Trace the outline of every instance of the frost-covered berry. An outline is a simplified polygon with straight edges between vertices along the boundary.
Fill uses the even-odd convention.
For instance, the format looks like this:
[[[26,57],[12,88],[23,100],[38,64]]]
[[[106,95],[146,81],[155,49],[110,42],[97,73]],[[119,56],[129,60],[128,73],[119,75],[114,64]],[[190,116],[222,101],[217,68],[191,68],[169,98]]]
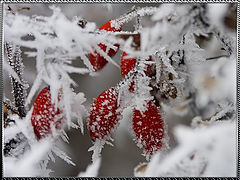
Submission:
[[[121,57],[121,73],[124,78],[131,70],[133,70],[136,65],[137,59],[135,58],[127,58],[125,57],[129,55],[125,52],[124,51]],[[130,92],[134,92],[135,79],[136,79],[134,74],[134,78],[133,76],[132,81],[130,84],[129,89]],[[150,76],[152,73],[151,65],[146,65],[145,75]],[[152,61],[152,57],[150,56],[148,60],[147,58],[147,61]]]
[[[124,78],[135,66],[136,64],[137,59],[136,61],[136,58],[127,58],[125,57],[129,55],[125,52],[124,51],[121,57],[121,73]]]
[[[119,113],[117,111],[118,106],[117,104],[118,94],[114,88],[109,88],[111,89],[108,89],[103,92],[95,99],[90,108],[89,114],[89,118],[88,127],[90,135],[93,140],[100,139],[104,139],[109,136],[112,131],[114,130],[118,123],[119,118],[118,117]]]
[[[38,140],[52,134],[52,129],[50,128],[54,127],[56,130],[60,130],[62,126],[63,120],[63,114],[59,107],[55,110],[54,104],[51,103],[51,95],[50,90],[47,86],[45,88],[41,90],[34,102],[32,115],[31,117],[31,121],[33,128],[35,134]]]
[[[139,110],[134,109],[133,114],[132,124],[135,137],[135,140],[138,146],[144,149],[147,153],[151,155],[157,151],[160,150],[163,144],[162,140],[164,136],[164,123],[162,117],[157,108],[153,102],[154,101],[149,101],[146,106],[147,110],[141,113]]]
[[[95,70],[97,71],[101,69],[106,65],[108,61],[95,50],[93,54],[89,54],[89,58],[90,62]],[[121,27],[117,29],[116,28],[111,26],[111,20],[108,21],[108,22],[102,25],[99,29],[99,30],[103,30],[115,32],[121,31],[122,29]],[[113,45],[117,47],[117,50],[111,49],[111,47],[108,51],[108,56],[112,57],[111,58],[117,53],[119,46],[119,44],[115,44]],[[101,43],[99,43],[98,45],[105,53],[107,49],[107,46]]]
[[[117,32],[122,30],[122,27],[120,26],[117,28],[113,26],[112,25],[111,23],[112,19],[111,19],[108,21],[99,28],[99,30],[104,30],[108,31]]]
[[[121,57],[121,73],[124,78],[136,65],[137,59],[135,58],[127,58],[125,57],[129,55],[125,52],[124,51]],[[145,72],[147,76],[150,76],[152,73],[151,67],[152,66],[148,65],[147,64]],[[148,61],[152,61],[152,56],[148,56],[150,57],[146,60]]]

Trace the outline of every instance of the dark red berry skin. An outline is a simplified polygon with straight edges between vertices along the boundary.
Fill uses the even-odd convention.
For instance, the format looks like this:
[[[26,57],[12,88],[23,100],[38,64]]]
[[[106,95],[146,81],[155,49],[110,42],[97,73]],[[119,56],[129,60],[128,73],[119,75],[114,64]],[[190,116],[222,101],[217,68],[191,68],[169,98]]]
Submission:
[[[138,110],[134,109],[133,113],[133,117],[132,121],[133,129],[136,139],[137,144],[141,144],[141,145],[146,152],[151,155],[155,153],[156,151],[160,150],[163,144],[162,145],[162,140],[164,136],[164,123],[161,114],[159,113],[157,108],[153,102],[154,101],[149,101],[147,104],[147,110],[141,114],[142,113]]]
[[[89,58],[90,62],[95,70],[97,71],[102,69],[107,63],[108,61],[95,50],[93,54],[89,54]],[[110,20],[111,21],[110,19],[108,22],[102,25],[99,29],[99,30],[103,30],[115,32],[121,31],[122,30],[121,26],[119,29],[112,27],[111,26]],[[115,44],[113,45],[117,47],[116,51],[110,48],[108,52],[108,56],[110,56],[112,58],[117,52],[119,48],[119,44]],[[106,52],[107,46],[99,42],[98,46],[105,52]]]
[[[135,58],[127,58],[125,57],[129,55],[125,52],[124,51],[121,57],[121,73],[124,78],[136,65],[136,63],[137,59]],[[151,71],[151,66],[149,65],[147,65],[146,70],[145,72],[147,76],[150,76],[152,72]],[[149,60],[148,58],[147,61],[152,61],[152,56],[149,56]]]
[[[89,58],[90,62],[92,65],[95,71],[98,71],[102,69],[108,62],[108,61],[95,50],[94,49],[94,54],[89,54]],[[117,47],[117,50],[116,51],[110,48],[108,52],[108,56],[112,58],[117,52],[119,47],[118,43],[113,45]],[[106,45],[99,43],[98,45],[105,53],[107,48]]]
[[[134,92],[134,90],[135,80],[134,82],[135,78],[134,76],[133,80],[132,80],[130,85],[128,89],[130,92]]]
[[[153,72],[152,71],[152,65],[150,65],[148,64],[146,68],[145,74],[148,76],[151,76]],[[152,56],[149,56],[149,59],[146,61],[152,61]]]
[[[122,30],[122,27],[119,27],[117,30],[116,28],[111,26],[111,20],[113,19],[111,19],[108,21],[99,28],[99,30],[104,30],[108,31],[117,32]]]
[[[124,78],[131,70],[133,70],[136,65],[136,63],[137,59],[135,58],[127,58],[125,57],[129,55],[125,52],[124,51],[121,57],[121,73]],[[129,87],[129,91],[132,92],[134,92],[135,78],[135,76],[134,76],[132,81]],[[152,72],[151,67],[150,65],[146,65],[146,69],[145,74],[148,76],[150,76]],[[151,55],[147,61],[152,61],[152,57]]]
[[[35,134],[38,140],[39,140],[48,136],[52,133],[51,130],[51,125],[53,122],[54,127],[58,130],[62,128],[61,127],[63,120],[62,111],[58,108],[55,110],[54,104],[51,103],[51,95],[50,90],[47,86],[45,88],[41,90],[34,102],[32,115],[31,117],[31,121],[33,128]]]
[[[121,66],[120,64],[121,68],[121,73],[124,78],[136,65],[136,60],[137,62],[136,58],[127,58],[125,57],[129,55],[125,52],[124,51],[121,57]]]
[[[90,108],[89,114],[89,118],[88,127],[90,135],[93,140],[100,139],[105,139],[114,129],[117,126],[119,118],[118,117],[119,113],[117,111],[118,106],[117,104],[118,94],[114,88],[109,88],[111,89],[108,89],[103,92],[95,99]]]

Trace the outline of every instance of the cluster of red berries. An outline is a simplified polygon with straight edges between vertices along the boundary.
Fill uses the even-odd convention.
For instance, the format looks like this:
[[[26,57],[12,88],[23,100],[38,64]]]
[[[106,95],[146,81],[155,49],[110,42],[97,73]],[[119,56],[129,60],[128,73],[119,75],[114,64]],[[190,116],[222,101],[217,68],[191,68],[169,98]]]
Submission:
[[[118,110],[118,90],[115,88],[110,88],[101,93],[94,101],[90,108],[89,115],[88,127],[90,135],[93,140],[97,139],[102,140],[107,138],[111,134],[118,124],[120,119],[120,113]],[[146,107],[146,111],[142,112],[135,109],[133,110],[132,125],[137,144],[143,147],[147,153],[152,154],[162,148],[162,141],[164,134],[164,126],[162,117],[153,101],[148,101]],[[35,134],[38,140],[52,134],[52,126],[57,130],[61,129],[63,122],[62,110],[58,107],[56,109],[51,101],[51,95],[49,87],[45,87],[39,94],[34,102],[31,120]],[[121,73],[124,78],[136,66],[137,60],[136,58],[125,58],[129,55],[124,51],[121,58]],[[102,69],[107,64],[107,60],[94,50],[94,54],[89,54],[89,60],[96,71]],[[121,31],[122,28],[117,29],[111,26],[110,20],[98,29],[100,30],[113,31]],[[112,58],[117,52],[117,50],[110,49],[107,54]],[[106,53],[107,46],[101,43],[97,45]],[[134,92],[134,80],[129,87],[129,92]],[[151,74],[149,69],[147,66],[146,75]],[[120,45],[116,44],[115,45],[118,49]],[[151,57],[147,60],[151,61]]]
[[[103,140],[109,137],[110,135],[118,125],[120,118],[120,111],[118,111],[118,88],[113,88],[108,89],[103,92],[96,98],[92,104],[89,112],[89,116],[88,127],[90,135],[93,140]],[[146,105],[146,109],[143,113],[135,109],[133,111],[132,124],[133,130],[137,144],[144,149],[147,153],[152,154],[157,151],[160,150],[163,144],[162,140],[164,135],[164,125],[162,117],[153,101],[148,101]],[[124,51],[121,57],[121,74],[125,79],[129,72],[135,68],[137,62],[137,58],[127,58],[128,54]],[[90,54],[89,58],[93,66],[96,70],[102,69],[106,65],[107,61],[95,51],[95,55]],[[99,30],[103,29],[109,31],[121,31],[121,27],[117,30],[111,26],[110,20],[105,24],[99,28]],[[133,79],[128,90],[132,93],[134,92],[134,85],[135,83]],[[112,57],[118,52],[111,49],[107,52],[110,57]],[[151,73],[151,69],[150,66],[147,66],[145,73],[148,77]],[[107,46],[98,45],[105,51]],[[152,60],[151,55],[148,60],[148,62]],[[118,45],[114,45],[118,47]]]

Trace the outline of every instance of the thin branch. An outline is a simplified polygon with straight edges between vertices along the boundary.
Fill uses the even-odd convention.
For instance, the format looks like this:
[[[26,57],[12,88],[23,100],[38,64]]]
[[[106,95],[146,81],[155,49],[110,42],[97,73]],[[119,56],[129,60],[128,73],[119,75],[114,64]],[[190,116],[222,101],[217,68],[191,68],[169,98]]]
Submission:
[[[6,51],[9,64],[17,74],[22,83],[23,81],[22,75],[23,73],[23,65],[21,55],[21,51],[19,46],[15,46],[9,43],[5,43]],[[20,117],[25,117],[26,115],[25,103],[26,95],[25,88],[23,84],[19,83],[16,79],[11,76],[12,86],[14,102],[15,106],[18,110],[18,115],[19,113]]]
[[[228,55],[220,55],[222,56],[218,56],[206,58],[206,60],[210,60],[217,59],[224,57],[231,57]]]

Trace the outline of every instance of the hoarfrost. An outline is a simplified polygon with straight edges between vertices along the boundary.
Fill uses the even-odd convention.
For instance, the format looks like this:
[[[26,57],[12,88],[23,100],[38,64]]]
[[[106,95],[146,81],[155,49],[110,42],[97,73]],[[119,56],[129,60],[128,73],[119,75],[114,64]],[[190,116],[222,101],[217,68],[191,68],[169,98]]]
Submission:
[[[79,177],[97,177],[101,162],[101,158],[98,158],[98,159],[88,166],[85,172],[80,172],[78,176]]]
[[[175,136],[180,144],[165,157],[160,160],[158,156],[159,155],[155,155],[150,162],[144,176],[207,176],[219,176],[217,177],[236,176],[236,143],[235,139],[236,129],[236,122],[235,121],[231,122],[226,122],[216,123],[210,126],[199,128],[193,130],[189,128],[181,126],[177,127],[175,131]]]

